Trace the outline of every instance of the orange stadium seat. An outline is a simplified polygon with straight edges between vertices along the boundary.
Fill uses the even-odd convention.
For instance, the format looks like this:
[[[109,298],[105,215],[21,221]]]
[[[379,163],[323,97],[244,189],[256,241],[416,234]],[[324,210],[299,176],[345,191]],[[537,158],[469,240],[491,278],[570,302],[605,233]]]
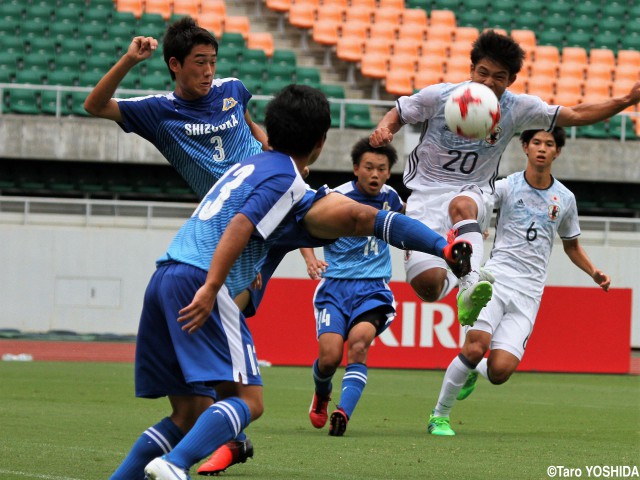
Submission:
[[[572,81],[582,84],[584,80],[585,71],[587,64],[580,62],[570,61],[568,62],[564,61],[559,64],[558,73],[558,79],[567,78]]]
[[[541,45],[536,47],[533,57],[534,62],[537,62],[541,60],[546,60],[556,62],[556,63],[560,61],[560,53],[558,48],[554,46],[548,45]]]
[[[201,2],[192,0],[173,0],[173,14],[186,14],[196,18],[201,10]],[[147,2],[150,0],[144,0]]]
[[[428,19],[427,14],[425,9],[419,8],[414,8],[410,9],[406,9],[402,12],[401,21],[402,25],[417,24],[426,28],[428,25]]]
[[[399,39],[408,40],[413,40],[421,42],[424,42],[426,38],[427,32],[425,27],[415,24],[406,24],[408,25],[400,24],[397,31]]]
[[[447,58],[444,56],[424,55],[418,58],[416,67],[418,72],[425,71],[432,71],[438,73],[441,77],[444,73],[444,70]]]
[[[370,23],[359,20],[353,20],[351,21],[346,21],[340,25],[339,31],[340,37],[352,37],[361,39],[362,43],[367,37]]]
[[[224,31],[227,32],[227,31],[241,33],[245,40],[245,42],[248,38],[250,30],[250,21],[248,17],[240,15],[242,16],[229,16],[225,17],[224,26]]]
[[[375,0],[350,0],[349,3],[350,6],[358,7],[371,8],[376,8],[377,6],[377,1]]]
[[[618,50],[617,57],[617,65],[624,64],[628,64],[634,66],[638,69],[640,69],[640,51],[632,50]]]
[[[469,80],[470,76],[470,69],[471,63],[469,58],[457,57],[451,57],[446,59],[445,66],[445,72],[444,79],[445,81],[454,83]]]
[[[338,23],[342,23],[344,16],[345,10],[342,6],[330,4],[328,5],[325,4],[318,7],[316,11],[316,21],[323,21],[327,20],[332,21]]]
[[[374,22],[386,22],[399,24],[401,22],[402,14],[402,10],[396,8],[390,7],[381,7],[374,10],[374,14],[373,19]]]
[[[344,22],[364,22],[368,24],[372,22],[373,14],[375,10],[374,8],[356,7],[349,7],[344,10]]]
[[[227,11],[225,0],[205,0],[201,5],[201,13],[208,13],[213,12],[218,14],[223,17],[226,17]]]
[[[143,0],[116,0],[116,7],[118,11],[132,12],[136,18],[140,18],[144,10]]]
[[[615,55],[613,51],[609,49],[601,49],[595,48],[590,50],[589,55],[589,64],[596,64],[605,65],[609,66],[612,71],[616,63]]]
[[[385,57],[376,52],[372,53],[366,51],[361,58],[360,66],[362,75],[376,79],[381,79],[386,77],[387,69],[387,63],[388,57]]]
[[[316,20],[312,29],[312,37],[315,42],[324,45],[334,45],[338,43],[340,23],[329,19],[322,20]]]
[[[456,25],[456,21],[454,12],[450,10],[431,10],[429,17],[429,26],[438,25],[442,25],[450,27],[451,29],[455,29]]]
[[[387,70],[401,71],[405,72],[408,76],[412,76],[416,72],[417,62],[417,57],[411,55],[393,54],[389,57]]]
[[[378,6],[383,8],[388,7],[398,8],[401,9],[401,10],[405,8],[405,4],[404,0],[378,0]]]
[[[250,32],[247,41],[247,48],[252,49],[258,49],[263,50],[268,57],[272,57],[275,49],[273,35],[269,32]]]
[[[586,65],[588,61],[588,57],[586,49],[582,47],[564,47],[562,50],[562,62],[574,62],[581,63]]]
[[[561,77],[557,79],[555,86],[554,103],[558,105],[571,106],[576,105],[582,101],[582,82],[576,82],[574,79]]]
[[[321,5],[329,5],[341,7],[341,8],[346,9],[349,5],[349,0],[319,0],[319,3],[317,0],[316,4]]]
[[[443,72],[439,72],[434,70],[420,70],[415,73],[413,80],[414,89],[418,90],[423,88],[427,86],[443,82]]]
[[[421,56],[422,46],[423,42],[419,40],[415,39],[407,38],[399,38],[393,43],[392,50],[394,55],[409,55],[417,58]]]
[[[271,10],[282,13],[288,12],[291,6],[291,0],[266,0],[265,5]]]
[[[432,56],[441,58],[443,62],[448,55],[449,42],[447,42],[436,40],[428,40],[423,42],[422,49],[422,56]]]
[[[225,17],[220,15],[215,12],[204,12],[199,15],[197,19],[199,26],[206,29],[211,32],[213,32],[215,36],[219,38],[223,34],[224,30],[224,23]]]
[[[640,67],[634,65],[629,63],[623,63],[616,66],[614,70],[614,79],[616,83],[620,81],[636,81],[640,80]]]
[[[410,95],[413,93],[413,71],[411,75],[407,75],[407,72],[397,70],[389,70],[385,79],[385,88],[388,93],[399,96]]]
[[[518,77],[515,82],[508,87],[508,90],[512,92],[512,93],[519,94],[526,93],[526,79],[521,78],[518,74]]]
[[[336,57],[341,60],[349,62],[358,62],[362,58],[363,50],[363,46],[365,39],[359,36],[340,36],[336,45]]]
[[[470,58],[470,54],[472,46],[472,43],[467,40],[460,41],[455,41],[450,44],[448,50],[450,57],[457,56],[461,56],[466,58]]]
[[[538,96],[544,101],[548,103],[552,103],[554,94],[555,79],[547,77],[546,75],[539,77],[531,75],[527,81],[527,93],[529,94]]]
[[[612,82],[612,72],[610,67],[606,65],[594,64],[590,64],[586,66],[585,75],[585,83],[598,82]]]
[[[456,27],[453,33],[453,38],[455,42],[466,41],[470,43],[476,40],[479,35],[479,30],[474,27]]]
[[[316,6],[311,2],[298,2],[292,4],[289,11],[289,23],[293,26],[303,29],[310,29],[313,25],[315,21],[315,14]]]
[[[611,97],[611,82],[597,81],[591,81],[586,80],[584,86],[583,90],[583,94],[584,102],[590,103],[593,102],[597,102]]]
[[[541,59],[542,60],[537,60],[532,63],[531,64],[529,76],[533,77],[537,76],[542,77],[546,76],[551,81],[557,77],[560,63],[556,61],[551,60],[547,60]]]
[[[384,38],[374,37],[369,37],[364,41],[363,46],[363,54],[375,54],[385,58],[385,61],[392,53],[391,47],[393,43]]]
[[[171,2],[167,0],[144,0],[144,9],[145,13],[154,13],[162,15],[165,20],[169,19],[172,13]]]
[[[384,40],[390,44],[394,42],[396,38],[396,33],[398,28],[398,24],[386,23],[379,22],[371,24],[369,31],[369,36],[372,40],[374,38]]]
[[[532,30],[517,29],[513,29],[510,33],[511,38],[519,44],[527,54],[535,50],[537,44],[535,34]]]
[[[430,24],[427,30],[427,40],[437,40],[444,41],[450,43],[453,39],[453,35],[455,28],[448,25],[435,23],[437,24]]]

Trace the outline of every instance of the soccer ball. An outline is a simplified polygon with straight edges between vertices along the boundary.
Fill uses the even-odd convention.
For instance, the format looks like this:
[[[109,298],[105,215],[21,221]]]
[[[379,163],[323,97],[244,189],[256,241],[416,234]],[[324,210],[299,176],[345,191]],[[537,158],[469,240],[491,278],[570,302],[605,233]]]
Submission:
[[[491,89],[479,83],[472,82],[461,85],[454,90],[446,101],[444,113],[446,123],[450,130],[464,137],[475,139],[484,139],[496,129],[500,119],[500,107],[498,99]]]

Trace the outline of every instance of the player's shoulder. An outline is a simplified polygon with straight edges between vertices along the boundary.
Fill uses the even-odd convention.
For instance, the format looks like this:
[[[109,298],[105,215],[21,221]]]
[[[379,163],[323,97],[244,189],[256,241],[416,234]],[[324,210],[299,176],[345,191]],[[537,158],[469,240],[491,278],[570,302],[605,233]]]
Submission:
[[[349,181],[342,184],[332,189],[333,191],[346,195],[352,194],[357,191],[357,189],[353,181]]]
[[[554,180],[552,188],[554,188],[557,192],[560,195],[564,198],[569,200],[574,199],[575,199],[575,194],[565,185],[559,180],[555,177],[554,178],[553,176]]]

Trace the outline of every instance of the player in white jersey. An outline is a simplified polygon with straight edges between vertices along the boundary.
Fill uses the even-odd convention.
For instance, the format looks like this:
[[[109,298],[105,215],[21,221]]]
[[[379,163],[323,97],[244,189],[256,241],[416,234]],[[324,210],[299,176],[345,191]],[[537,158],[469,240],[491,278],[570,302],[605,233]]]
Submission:
[[[324,247],[324,260],[320,274],[323,278],[317,288],[313,299],[318,341],[318,356],[313,365],[314,393],[309,411],[310,421],[315,428],[323,428],[329,419],[327,407],[331,398],[332,378],[342,360],[345,341],[348,345],[346,370],[343,377],[339,403],[331,415],[329,435],[342,436],[362,394],[368,378],[367,358],[368,350],[373,340],[389,326],[395,316],[395,301],[388,284],[391,276],[391,261],[388,244],[374,237],[346,237]],[[386,210],[404,212],[404,204],[396,191],[386,184],[391,175],[391,168],[397,161],[397,151],[390,145],[375,149],[369,145],[367,138],[361,138],[352,148],[351,155],[355,180],[347,182],[333,190],[359,202]],[[311,279],[318,278],[318,261],[312,249],[301,249]]]
[[[163,55],[171,77],[175,82],[175,89],[172,93],[145,96],[128,99],[113,99],[116,89],[131,69],[152,55],[159,44],[155,38],[138,36],[133,39],[126,52],[98,83],[85,100],[85,108],[90,114],[115,121],[127,132],[133,132],[152,142],[201,199],[228,168],[242,160],[267,148],[267,139],[263,130],[252,121],[247,106],[251,96],[240,80],[234,78],[214,79],[218,48],[217,40],[210,32],[197,26],[193,18],[184,17],[168,27],[163,40]]]
[[[562,239],[564,251],[572,262],[586,273],[606,292],[610,286],[610,277],[594,266],[579,242],[580,229],[574,194],[551,175],[552,164],[565,144],[565,131],[560,127],[555,127],[551,133],[541,130],[530,130],[523,132],[520,138],[528,161],[526,171],[515,173],[495,183],[495,204],[498,209],[496,233],[490,257],[484,267],[495,274],[494,295],[473,326],[467,327],[465,341],[460,353],[451,363],[446,371],[438,402],[429,420],[428,431],[434,435],[456,435],[450,426],[449,414],[456,399],[464,399],[474,390],[479,372],[495,385],[505,383],[516,369],[524,354],[527,341],[532,333],[547,275],[547,267],[556,234]],[[483,357],[490,348],[488,359]]]
[[[468,272],[471,249],[468,242],[458,239],[451,243],[422,224],[399,213],[382,210],[356,202],[341,194],[319,192],[313,203],[309,202],[300,172],[317,159],[323,147],[330,124],[330,108],[325,96],[318,90],[304,85],[290,85],[279,92],[266,109],[265,123],[272,151],[252,157],[231,168],[213,187],[178,233],[166,253],[160,260],[146,292],[136,349],[136,395],[145,397],[169,396],[172,414],[153,427],[139,441],[143,443],[160,442],[167,452],[147,464],[143,472],[150,480],[187,480],[190,467],[235,437],[263,413],[262,384],[252,338],[241,311],[231,299],[251,283],[269,249],[290,223],[300,223],[313,238],[334,240],[339,237],[374,235],[397,247],[431,252],[444,258],[459,275]],[[214,389],[221,401],[211,404]]]
[[[460,282],[458,297],[458,320],[464,325],[472,325],[492,294],[490,279],[484,279],[479,269],[484,254],[482,234],[491,214],[491,195],[501,156],[514,134],[529,129],[552,130],[554,126],[577,126],[595,123],[615,115],[640,100],[640,82],[636,83],[626,95],[593,103],[584,103],[571,107],[549,106],[536,96],[510,93],[507,89],[515,80],[522,67],[524,53],[518,44],[508,37],[489,30],[482,33],[474,43],[470,57],[470,80],[483,84],[492,89],[500,101],[501,119],[495,133],[482,140],[465,139],[448,130],[444,121],[444,106],[449,93],[458,85],[444,84],[429,86],[408,97],[399,97],[395,107],[385,114],[370,137],[370,142],[373,147],[388,144],[404,124],[424,124],[419,144],[410,155],[404,174],[405,185],[412,190],[407,202],[407,215],[420,220],[445,236],[450,231],[473,244],[472,272]],[[407,280],[421,299],[432,302],[444,298],[456,285],[456,280],[447,271],[442,262],[432,256],[412,252],[406,263]]]

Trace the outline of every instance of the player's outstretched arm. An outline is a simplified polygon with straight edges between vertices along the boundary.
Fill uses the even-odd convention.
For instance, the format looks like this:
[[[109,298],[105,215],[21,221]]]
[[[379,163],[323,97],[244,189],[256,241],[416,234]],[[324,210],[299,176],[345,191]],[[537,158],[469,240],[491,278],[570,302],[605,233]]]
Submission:
[[[391,143],[395,134],[399,131],[402,126],[399,114],[396,107],[394,107],[384,115],[378,124],[375,130],[370,134],[369,141],[370,145],[375,148],[383,146]]]
[[[314,280],[321,278],[324,273],[328,265],[326,261],[318,259],[315,255],[314,248],[300,248],[299,250],[302,256],[305,261],[307,268],[307,272],[310,278]]]
[[[604,291],[608,291],[611,280],[609,276],[594,266],[587,254],[580,244],[577,238],[575,239],[567,240],[563,240],[563,247],[566,254],[576,266],[588,274]]]
[[[117,103],[113,98],[114,93],[128,72],[136,65],[140,62],[150,57],[153,51],[157,49],[158,43],[155,38],[138,36],[133,39],[127,51],[119,60],[103,77],[89,94],[84,103],[85,110],[90,114],[98,117],[105,118],[119,122],[122,120],[119,107]]]
[[[239,213],[234,216],[226,228],[214,252],[205,283],[196,293],[191,303],[179,311],[178,322],[184,323],[181,329],[193,333],[198,330],[207,320],[214,306],[217,295],[225,281],[233,265],[243,251],[255,229],[253,223],[243,214]]]
[[[640,80],[634,84],[629,93],[623,96],[611,98],[598,103],[585,103],[570,107],[561,107],[558,118],[557,125],[562,127],[587,125],[599,122],[611,117],[619,113],[628,107],[637,104],[640,100]]]

